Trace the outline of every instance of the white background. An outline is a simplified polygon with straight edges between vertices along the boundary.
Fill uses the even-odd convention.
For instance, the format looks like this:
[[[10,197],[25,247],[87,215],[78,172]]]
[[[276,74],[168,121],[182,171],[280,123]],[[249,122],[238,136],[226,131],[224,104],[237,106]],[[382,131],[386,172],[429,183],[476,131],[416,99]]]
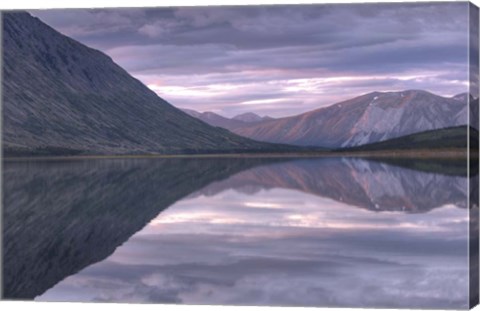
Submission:
[[[369,0],[358,1],[352,0],[323,1],[313,0],[292,0],[288,1],[282,0],[222,0],[218,1],[206,0],[199,0],[195,1],[187,0],[173,0],[167,1],[151,0],[71,0],[67,2],[55,0],[44,0],[40,1],[30,0],[2,0],[0,3],[0,9],[23,9],[68,8],[113,7],[138,7],[142,6],[146,7],[163,6],[222,5],[267,4],[288,4],[329,3],[398,2],[398,1],[379,0],[375,1]],[[345,310],[352,311],[359,309],[351,309],[305,308],[260,307],[209,306],[162,305],[154,304],[134,304],[78,303],[57,303],[21,302],[1,301],[0,306],[1,310],[28,310],[71,311],[84,310],[88,308],[89,311],[105,310],[128,311],[134,310],[143,311],[157,310],[176,311],[229,311],[275,311],[279,310],[292,311],[305,311],[312,310],[325,311],[330,310],[341,311]],[[471,1],[478,6],[480,6],[480,0]],[[404,0],[404,2],[416,2],[411,0]],[[474,309],[479,311],[480,307]]]

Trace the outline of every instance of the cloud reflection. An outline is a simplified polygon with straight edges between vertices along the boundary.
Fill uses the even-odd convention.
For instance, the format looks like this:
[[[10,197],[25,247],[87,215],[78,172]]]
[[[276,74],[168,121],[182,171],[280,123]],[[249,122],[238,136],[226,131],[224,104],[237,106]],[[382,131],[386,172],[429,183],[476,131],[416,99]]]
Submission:
[[[106,260],[88,267],[76,275],[67,278],[41,296],[37,300],[63,300],[248,305],[254,305],[416,308],[467,308],[468,276],[467,253],[468,211],[448,204],[426,213],[405,213],[398,211],[379,213],[353,207],[349,204],[295,190],[273,188],[247,193],[228,188],[215,193],[199,194],[181,200],[165,211],[118,249]]]

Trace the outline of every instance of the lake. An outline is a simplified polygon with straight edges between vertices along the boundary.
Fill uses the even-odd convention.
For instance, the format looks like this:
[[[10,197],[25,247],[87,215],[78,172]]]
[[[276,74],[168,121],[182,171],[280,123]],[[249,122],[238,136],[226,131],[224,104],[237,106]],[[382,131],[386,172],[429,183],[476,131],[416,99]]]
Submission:
[[[3,173],[4,299],[32,299],[40,301],[94,301],[201,304],[389,308],[468,308],[468,264],[468,178],[460,174],[423,171],[380,162],[345,158],[298,159],[224,158],[199,158],[195,159],[109,159],[30,161],[4,161]]]

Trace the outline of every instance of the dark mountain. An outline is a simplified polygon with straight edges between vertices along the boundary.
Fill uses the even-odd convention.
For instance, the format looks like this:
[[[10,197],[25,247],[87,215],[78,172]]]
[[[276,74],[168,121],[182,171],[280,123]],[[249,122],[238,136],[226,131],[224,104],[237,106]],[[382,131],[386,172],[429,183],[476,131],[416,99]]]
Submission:
[[[368,144],[356,147],[341,149],[344,151],[366,151],[389,150],[406,150],[431,149],[458,148],[466,149],[468,146],[468,138],[470,134],[470,147],[478,150],[478,132],[475,128],[470,128],[470,133],[467,126],[459,126],[457,127],[447,128],[443,129],[426,131],[408,135],[380,142]]]
[[[470,113],[469,117],[470,125],[471,126],[476,129],[479,130],[479,116],[480,118],[479,111],[479,98],[473,98],[469,101],[470,107]]]
[[[274,119],[268,116],[266,116],[262,117],[256,114],[251,112],[247,112],[233,117],[232,120],[237,120],[242,121],[246,123],[257,123],[263,121],[270,120]]]
[[[423,131],[463,125],[467,124],[468,106],[463,98],[446,98],[424,91],[414,90],[399,92],[375,92],[364,95],[323,108],[295,116],[266,121],[246,127],[237,128],[233,130],[237,134],[260,141],[291,144],[305,146],[321,146],[331,148],[357,146],[403,136]]]
[[[112,61],[110,57],[61,34],[28,13],[18,12],[3,12],[3,149],[6,155],[53,154],[73,154],[77,153],[100,154],[194,153],[258,151],[268,149],[278,150],[279,147],[253,141],[233,134],[225,130],[209,126],[170,105]]]

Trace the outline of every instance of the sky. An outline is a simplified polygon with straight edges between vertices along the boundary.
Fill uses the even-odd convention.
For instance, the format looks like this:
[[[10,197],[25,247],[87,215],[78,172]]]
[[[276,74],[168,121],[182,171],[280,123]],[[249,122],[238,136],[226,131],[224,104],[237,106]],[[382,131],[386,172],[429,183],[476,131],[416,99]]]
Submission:
[[[460,309],[466,307],[468,295],[468,211],[453,204],[438,206],[426,213],[374,212],[315,194],[277,187],[259,187],[259,182],[233,183],[242,174],[256,175],[269,166],[255,168],[216,182],[215,192],[210,186],[177,202],[162,212],[145,227],[116,249],[111,256],[66,278],[37,298],[41,301],[77,301],[130,302],[241,305],[299,305],[308,306],[414,308]],[[370,187],[379,192],[389,193],[390,200],[397,198],[413,200],[403,188],[396,186],[404,173],[419,178],[430,177],[438,187],[442,180],[453,182],[462,178],[418,172],[358,160],[355,176],[372,175],[361,170],[368,167],[375,171],[375,178],[384,170],[391,169],[390,182],[382,187]],[[431,183],[417,183],[420,193],[431,187]],[[300,163],[314,166],[317,160],[307,160]],[[281,163],[270,169],[279,169],[292,163]],[[348,169],[352,163],[342,161],[343,169]],[[309,180],[301,180],[300,184],[307,184]]]
[[[468,85],[468,3],[451,3],[332,4],[328,5],[181,7],[176,8],[84,9],[39,10],[30,12],[57,30],[89,46],[103,51],[127,71],[176,107],[215,112],[230,117],[247,111],[274,117],[289,116],[316,109],[372,91],[399,91],[409,89],[421,89],[445,96],[466,92]]]

